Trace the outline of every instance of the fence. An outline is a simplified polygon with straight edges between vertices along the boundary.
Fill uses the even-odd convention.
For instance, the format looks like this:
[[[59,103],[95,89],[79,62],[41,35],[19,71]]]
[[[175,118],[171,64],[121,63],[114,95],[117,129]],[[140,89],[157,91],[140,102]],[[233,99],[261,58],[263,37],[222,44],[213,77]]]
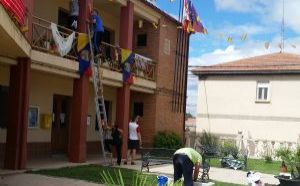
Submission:
[[[32,47],[37,50],[55,55],[59,55],[58,51],[53,38],[51,28],[50,29],[51,22],[37,17],[33,16],[32,37]],[[120,59],[121,59],[120,52],[120,48],[114,45],[108,43],[102,42],[100,47],[102,51],[102,55],[100,56],[102,59],[102,67],[110,70],[115,71],[121,72]],[[140,77],[148,80],[155,81],[155,72],[156,66],[152,59],[150,59],[136,53],[134,57],[134,62],[131,67],[132,72],[136,77]],[[78,33],[76,33],[76,37],[73,43],[72,49],[65,57],[70,59],[77,60],[77,55],[76,51],[77,39]],[[58,29],[61,36],[68,37],[73,31],[67,28],[58,25]]]

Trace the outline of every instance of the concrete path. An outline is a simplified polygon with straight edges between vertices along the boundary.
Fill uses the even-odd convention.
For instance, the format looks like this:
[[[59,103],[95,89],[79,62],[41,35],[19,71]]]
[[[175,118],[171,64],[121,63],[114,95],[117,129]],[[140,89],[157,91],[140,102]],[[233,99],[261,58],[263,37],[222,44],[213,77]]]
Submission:
[[[15,175],[10,175],[4,176],[0,178],[0,186],[99,186],[99,184],[92,183],[84,181],[72,179],[62,178],[57,178],[39,175],[33,174],[13,174]]]
[[[212,167],[210,170],[210,179],[223,182],[239,184],[247,185],[248,184],[246,178],[246,173],[245,171],[229,169],[220,168],[216,168]],[[169,177],[173,177],[173,165],[157,165],[159,166],[154,166],[150,167],[150,172],[154,174],[158,174],[165,175]],[[274,179],[274,175],[266,174],[259,174],[261,175],[261,179],[264,183],[273,184],[277,185],[279,182],[275,177]],[[131,169],[140,170],[140,162],[137,162],[137,165],[133,166],[129,165],[124,166],[124,165],[121,166]]]

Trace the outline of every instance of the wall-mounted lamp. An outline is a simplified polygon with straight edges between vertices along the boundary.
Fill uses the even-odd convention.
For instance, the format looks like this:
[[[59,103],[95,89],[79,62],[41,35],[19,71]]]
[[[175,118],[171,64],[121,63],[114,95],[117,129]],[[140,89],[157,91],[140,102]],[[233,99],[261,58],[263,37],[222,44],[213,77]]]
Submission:
[[[138,27],[141,28],[143,27],[143,20],[138,20]]]

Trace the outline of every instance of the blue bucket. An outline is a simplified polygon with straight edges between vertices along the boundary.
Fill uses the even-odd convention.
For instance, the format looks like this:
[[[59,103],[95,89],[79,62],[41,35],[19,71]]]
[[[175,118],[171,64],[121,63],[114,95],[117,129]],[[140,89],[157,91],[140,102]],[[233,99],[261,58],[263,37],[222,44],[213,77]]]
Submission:
[[[164,176],[157,176],[157,180],[158,186],[166,186],[168,182],[168,177]]]

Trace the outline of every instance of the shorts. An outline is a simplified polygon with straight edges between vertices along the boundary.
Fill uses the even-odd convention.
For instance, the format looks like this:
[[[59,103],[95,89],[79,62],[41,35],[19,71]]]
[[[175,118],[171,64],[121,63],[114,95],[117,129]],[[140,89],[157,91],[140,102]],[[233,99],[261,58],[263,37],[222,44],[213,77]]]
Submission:
[[[139,140],[128,140],[128,149],[133,150],[133,149],[138,150],[140,146],[139,144]]]

